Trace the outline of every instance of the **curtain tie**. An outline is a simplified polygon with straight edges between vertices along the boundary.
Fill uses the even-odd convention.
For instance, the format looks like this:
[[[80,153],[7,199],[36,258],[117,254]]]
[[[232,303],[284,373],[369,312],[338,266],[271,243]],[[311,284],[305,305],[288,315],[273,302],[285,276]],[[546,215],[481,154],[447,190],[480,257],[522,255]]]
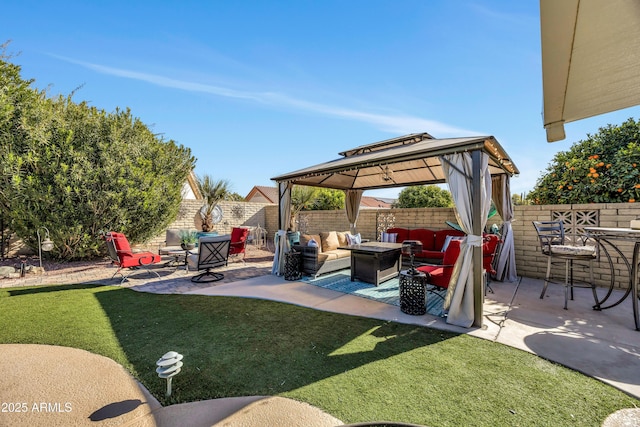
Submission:
[[[483,242],[483,236],[473,235],[468,234],[467,237],[466,241],[467,245],[474,247],[478,247],[482,246]]]

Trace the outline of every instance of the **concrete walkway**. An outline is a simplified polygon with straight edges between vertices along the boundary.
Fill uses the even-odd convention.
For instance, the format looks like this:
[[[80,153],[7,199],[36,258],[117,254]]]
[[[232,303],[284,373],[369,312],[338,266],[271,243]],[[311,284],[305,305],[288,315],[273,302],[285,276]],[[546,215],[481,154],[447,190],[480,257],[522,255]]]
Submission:
[[[539,297],[542,281],[526,278],[516,283],[492,283],[494,293],[488,293],[484,306],[485,320],[483,328],[466,329],[448,325],[444,319],[428,315],[412,316],[404,314],[397,307],[299,282],[290,282],[268,274],[269,263],[244,266],[239,263],[228,267],[228,275],[236,281],[210,286],[192,284],[189,279],[192,273],[168,270],[161,278],[150,278],[144,272],[136,273],[123,285],[144,292],[237,296],[282,301],[322,310],[419,325],[468,334],[525,350],[595,377],[640,399],[640,333],[634,329],[630,298],[610,310],[594,311],[591,307],[592,297],[589,290],[577,289],[575,300],[569,302],[569,310],[562,310],[563,295],[561,287],[551,285],[543,301]],[[311,427],[341,425],[340,421],[306,404],[282,398],[254,397],[215,400],[163,407],[121,367],[109,359],[80,350],[48,346],[16,345],[0,345],[4,360],[11,362],[0,384],[0,402],[27,402],[27,412],[0,413],[0,425],[25,426],[53,425],[212,426],[302,425]],[[60,283],[94,283],[119,284],[115,279],[111,280],[112,271],[83,272],[83,277],[65,277]],[[640,409],[629,409],[611,416],[605,426],[640,425]],[[256,268],[248,275],[260,272],[264,275],[244,280],[237,279],[249,268]],[[58,280],[44,278],[42,283],[53,284]],[[87,378],[100,378],[100,382],[89,382]]]

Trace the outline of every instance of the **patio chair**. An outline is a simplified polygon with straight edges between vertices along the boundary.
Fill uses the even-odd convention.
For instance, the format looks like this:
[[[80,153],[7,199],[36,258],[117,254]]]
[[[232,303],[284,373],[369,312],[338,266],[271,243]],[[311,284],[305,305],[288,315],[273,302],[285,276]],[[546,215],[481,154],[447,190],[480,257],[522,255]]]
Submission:
[[[240,227],[235,227],[232,229],[230,245],[229,256],[238,257],[242,254],[242,261],[245,262],[246,249],[247,239],[250,231],[248,228]]]
[[[227,265],[230,251],[230,238],[228,234],[221,236],[207,236],[199,238],[198,254],[193,254],[188,257],[188,262],[190,267],[199,271],[206,270],[206,271],[197,275],[192,277],[191,281],[197,283],[204,283],[218,281],[225,277],[222,273],[212,271],[213,269]]]
[[[581,238],[582,245],[566,245],[563,221],[557,220],[555,221],[533,221],[539,240],[542,254],[547,257],[547,267],[543,289],[539,299],[543,299],[550,282],[557,283],[552,281],[552,271],[551,269],[553,265],[564,264],[564,286],[565,290],[564,309],[567,309],[569,294],[572,301],[574,299],[573,288],[578,285],[574,285],[574,267],[588,268],[589,272],[589,283],[579,287],[591,287],[596,303],[598,299],[596,292],[593,275],[592,262],[596,257],[595,246],[586,245],[586,238]]]
[[[160,276],[158,273],[149,269],[148,266],[161,262],[161,256],[150,252],[133,252],[125,235],[117,232],[107,232],[104,236],[108,252],[113,264],[119,267],[112,277],[112,280],[119,272],[123,277],[120,284],[125,282],[129,276],[122,273],[123,269],[133,270],[139,268],[144,268],[147,272],[156,274],[159,278]]]
[[[483,238],[482,253],[483,251],[483,267],[485,271],[485,295],[488,289],[493,294],[493,290],[490,285],[491,277],[496,274],[495,266],[496,256],[499,252],[502,240],[498,234],[486,234]]]
[[[417,267],[418,271],[426,274],[427,278],[427,292],[430,292],[442,298],[445,298],[443,294],[448,288],[455,263],[460,253],[461,240],[451,240],[445,251],[442,264],[440,265],[432,265],[428,264]]]

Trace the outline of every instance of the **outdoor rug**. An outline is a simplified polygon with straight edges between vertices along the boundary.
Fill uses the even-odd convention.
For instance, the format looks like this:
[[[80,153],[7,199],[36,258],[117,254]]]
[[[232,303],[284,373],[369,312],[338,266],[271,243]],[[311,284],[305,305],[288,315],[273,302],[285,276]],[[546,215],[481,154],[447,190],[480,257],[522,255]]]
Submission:
[[[300,280],[306,283],[340,292],[357,296],[400,307],[399,288],[399,278],[394,278],[386,281],[376,287],[375,285],[358,281],[351,281],[349,269],[336,272],[320,276],[316,279],[310,276],[305,276]],[[427,293],[427,313],[436,316],[443,316],[443,299],[431,292]]]

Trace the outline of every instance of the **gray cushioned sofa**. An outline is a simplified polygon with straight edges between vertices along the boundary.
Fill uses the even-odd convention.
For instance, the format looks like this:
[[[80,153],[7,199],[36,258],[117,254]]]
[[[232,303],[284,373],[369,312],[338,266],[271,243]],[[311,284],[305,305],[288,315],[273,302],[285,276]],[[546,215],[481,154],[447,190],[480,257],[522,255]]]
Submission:
[[[332,231],[330,232],[322,232],[316,235],[308,234],[301,234],[300,239],[300,244],[293,245],[292,249],[302,253],[302,273],[308,275],[316,277],[322,274],[333,272],[338,270],[350,268],[351,264],[350,251],[337,248],[348,245],[346,237],[347,232],[340,232]],[[319,247],[309,246],[308,242],[313,239]]]

